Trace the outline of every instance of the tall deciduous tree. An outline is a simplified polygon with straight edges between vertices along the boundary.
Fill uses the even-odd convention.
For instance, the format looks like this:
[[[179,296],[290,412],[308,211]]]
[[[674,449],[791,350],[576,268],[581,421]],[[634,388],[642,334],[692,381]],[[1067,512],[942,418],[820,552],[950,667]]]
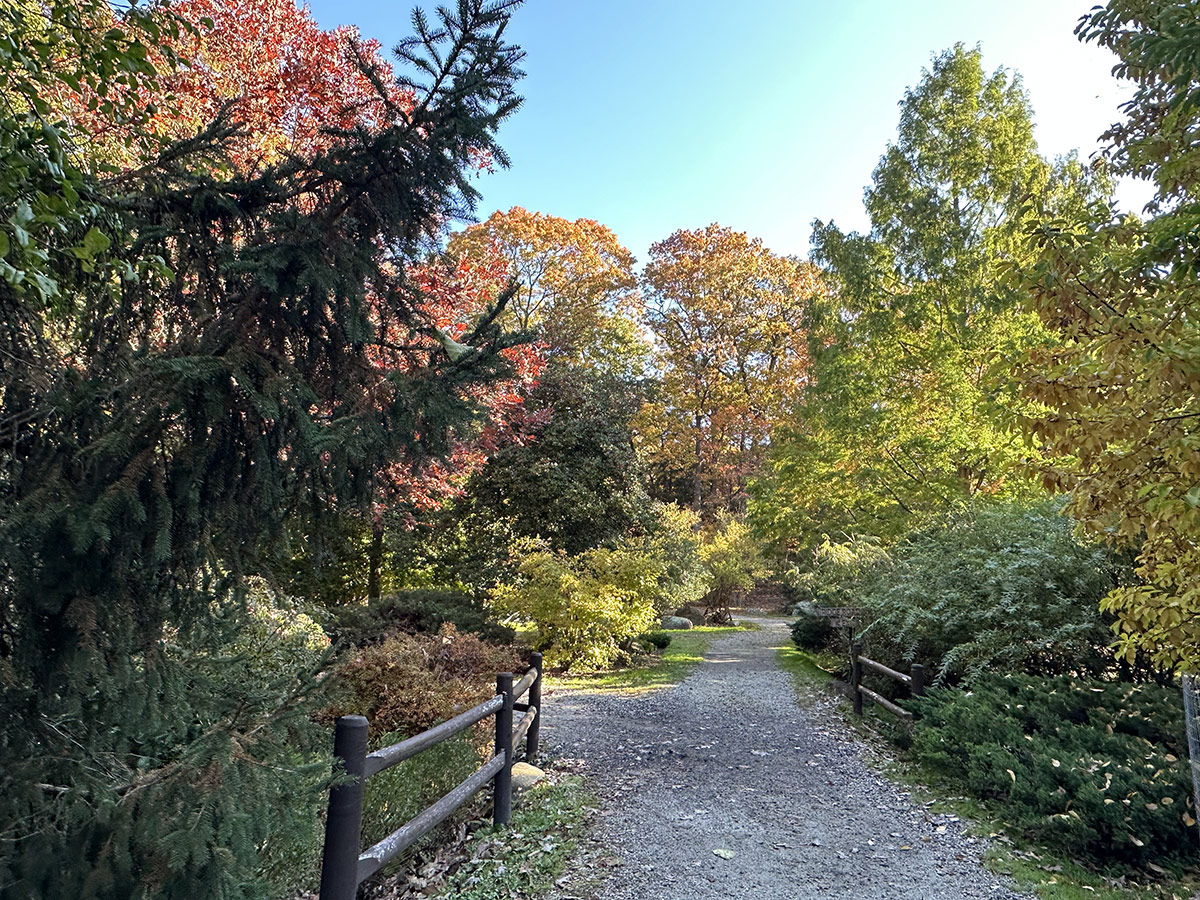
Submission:
[[[760,484],[754,514],[759,526],[783,544],[819,540],[820,531],[862,533],[888,537],[973,495],[1018,493],[1030,489],[1011,474],[1021,444],[990,413],[992,362],[1009,358],[1037,337],[1039,326],[997,278],[997,264],[1020,253],[1022,230],[1036,207],[1077,207],[1092,188],[1092,180],[1072,158],[1054,168],[1036,153],[1029,103],[1018,78],[1002,70],[986,75],[978,51],[958,46],[938,56],[920,83],[903,98],[897,139],[882,157],[865,198],[872,225],[869,234],[845,233],[832,223],[814,222],[813,259],[822,266],[826,291],[812,307],[810,325],[813,378],[788,433],[777,436],[768,477]]]
[[[640,421],[641,449],[656,471],[659,493],[706,511],[741,507],[746,478],[756,471],[766,449],[772,427],[793,402],[807,376],[808,352],[802,319],[806,301],[816,291],[817,278],[814,266],[772,253],[760,240],[715,224],[695,231],[682,230],[652,246],[644,277],[648,306],[647,319],[661,352],[661,378],[659,394],[647,406]]]
[[[1196,425],[1200,417],[1200,255],[1196,238],[1200,214],[1200,150],[1194,138],[1200,126],[1200,2],[1111,2],[1082,19],[1078,35],[1112,50],[1120,59],[1113,72],[1137,85],[1124,119],[1108,131],[1109,153],[1118,171],[1151,179],[1158,190],[1146,221],[1112,215],[1105,206],[1091,210],[1092,215],[1065,216],[1039,227],[1033,236],[1037,259],[1022,269],[1020,281],[1054,338],[1032,352],[1018,373],[1028,397],[1042,407],[1026,419],[1026,430],[1044,451],[1043,481],[1049,488],[1068,492],[1070,509],[1093,534],[1138,550],[1138,581],[1114,589],[1103,604],[1119,618],[1121,647],[1130,658],[1144,651],[1161,665],[1200,669],[1200,446]]]
[[[444,456],[478,411],[470,392],[509,372],[504,338],[486,313],[454,341],[434,324],[410,266],[477,197],[469,175],[482,156],[504,163],[495,130],[519,102],[513,93],[520,53],[500,37],[514,3],[465,0],[433,21],[414,15],[415,36],[397,48],[406,73],[385,84],[367,61],[360,70],[374,86],[379,118],[332,129],[318,145],[241,166],[236,156],[245,147],[236,103],[184,139],[166,142],[123,172],[62,168],[69,156],[44,125],[43,97],[20,90],[52,75],[56,32],[98,54],[82,57],[83,78],[56,79],[84,99],[154,91],[156,20],[117,17],[101,2],[78,24],[77,3],[16,4],[24,21],[4,84],[29,105],[0,111],[0,210],[19,213],[5,228],[0,307],[0,879],[6,897],[229,897],[262,894],[257,852],[282,829],[311,827],[288,819],[297,739],[305,732],[304,700],[312,684],[291,669],[270,681],[250,677],[230,646],[242,620],[243,579],[279,546],[289,519],[370,502],[379,473],[398,460]],[[59,192],[35,216],[25,214],[50,182]],[[69,117],[57,131],[74,138]]]
[[[646,363],[649,347],[638,326],[642,305],[633,268],[636,260],[609,228],[591,219],[570,220],[514,207],[451,237],[449,252],[479,261],[497,253],[508,263],[506,273],[516,286],[505,316],[515,330],[535,332],[550,356],[581,367],[625,377],[640,375]]]

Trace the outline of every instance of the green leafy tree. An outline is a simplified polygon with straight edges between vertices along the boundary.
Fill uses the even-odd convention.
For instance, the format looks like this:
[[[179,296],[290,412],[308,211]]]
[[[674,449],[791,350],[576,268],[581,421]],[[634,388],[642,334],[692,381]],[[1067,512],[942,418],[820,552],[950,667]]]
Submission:
[[[814,222],[813,258],[822,268],[825,291],[810,307],[812,377],[790,428],[775,430],[768,476],[759,483],[752,518],[778,544],[814,545],[822,532],[860,533],[888,538],[975,495],[1013,495],[1030,490],[1011,474],[1021,443],[999,423],[989,406],[995,399],[989,373],[994,360],[1010,358],[1039,335],[1040,325],[998,280],[997,263],[1021,252],[1021,233],[1036,208],[1074,208],[1105,185],[1069,158],[1052,167],[1036,151],[1029,102],[1018,78],[1001,69],[988,76],[982,69],[979,51],[957,46],[941,54],[903,101],[897,138],[881,159],[865,197],[872,228],[868,234],[845,233],[832,223]]]
[[[1103,206],[1046,222],[1032,233],[1034,259],[1017,270],[1017,280],[1054,338],[1031,351],[1017,375],[1026,397],[1036,405],[1024,419],[1025,431],[1042,452],[1042,478],[1048,488],[1068,493],[1070,511],[1094,534],[1137,551],[1139,580],[1117,587],[1104,602],[1118,617],[1120,646],[1130,659],[1147,652],[1162,665],[1200,668],[1200,467],[1195,423],[1200,416],[1200,333],[1194,313],[1200,303],[1197,226],[1200,221],[1200,151],[1194,139],[1200,119],[1200,4],[1114,0],[1081,20],[1079,36],[1113,50],[1119,61],[1113,72],[1136,85],[1124,119],[1108,131],[1109,155],[1119,173],[1148,177],[1158,189],[1145,221],[1116,215]]]
[[[527,408],[544,411],[548,418],[527,440],[499,449],[468,485],[464,509],[478,523],[507,521],[512,535],[545,538],[553,548],[575,554],[614,540],[643,525],[649,500],[642,482],[642,471],[633,443],[632,424],[642,402],[638,389],[615,377],[553,362],[526,399]]]
[[[471,352],[413,351],[406,367],[380,368],[395,335],[427,332],[419,293],[402,275],[454,216],[469,210],[476,196],[468,175],[485,156],[504,164],[494,131],[519,102],[512,92],[520,52],[500,38],[512,4],[465,0],[433,21],[414,14],[415,37],[401,43],[403,105],[370,67],[386,117],[377,127],[343,128],[325,147],[240,172],[228,159],[240,128],[227,111],[189,140],[149,146],[142,165],[109,178],[66,163],[25,86],[75,73],[89,81],[68,88],[101,96],[153,77],[146,50],[160,26],[139,11],[110,20],[98,33],[70,2],[3,5],[4,22],[18,29],[0,38],[6,97],[26,100],[0,107],[0,210],[7,215],[0,296],[0,585],[0,891],[12,898],[244,897],[265,894],[260,851],[281,834],[313,828],[310,806],[293,802],[312,728],[305,712],[313,681],[290,666],[267,678],[237,654],[248,617],[246,579],[277,547],[289,518],[367,503],[375,474],[401,458],[439,455],[476,413],[468,392],[503,371],[503,339],[488,318],[463,338]],[[47,65],[42,47],[58,31],[90,51],[63,70]]]

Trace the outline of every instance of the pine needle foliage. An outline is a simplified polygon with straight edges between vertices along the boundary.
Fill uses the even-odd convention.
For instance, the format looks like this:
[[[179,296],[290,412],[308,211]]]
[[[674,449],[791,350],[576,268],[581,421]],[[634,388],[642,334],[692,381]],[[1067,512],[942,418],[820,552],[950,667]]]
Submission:
[[[237,642],[245,621],[245,579],[278,550],[286,521],[368,503],[376,474],[398,459],[437,456],[476,414],[468,389],[503,374],[505,338],[488,317],[462,340],[476,349],[455,361],[426,341],[394,345],[393,334],[429,334],[418,290],[403,276],[407,265],[430,251],[448,221],[470,210],[477,196],[468,174],[482,162],[506,163],[495,130],[520,104],[513,90],[521,53],[502,38],[514,2],[464,0],[432,17],[414,14],[415,37],[398,47],[413,105],[402,108],[372,70],[390,116],[382,127],[339,131],[324,151],[238,173],[226,153],[240,126],[226,111],[189,139],[155,146],[141,167],[117,174],[91,169],[71,151],[69,124],[48,121],[14,86],[39,84],[35,41],[62,27],[109,67],[91,74],[90,90],[113,92],[155,75],[144,54],[160,27],[151,13],[121,17],[103,37],[65,13],[81,4],[55,0],[26,15],[0,52],[6,80],[0,84],[0,217],[7,221],[0,253],[0,437],[0,892],[7,898],[256,897],[272,892],[261,862],[281,836],[313,831],[312,785],[329,760],[314,758],[309,709],[315,686],[310,666],[263,678]]]

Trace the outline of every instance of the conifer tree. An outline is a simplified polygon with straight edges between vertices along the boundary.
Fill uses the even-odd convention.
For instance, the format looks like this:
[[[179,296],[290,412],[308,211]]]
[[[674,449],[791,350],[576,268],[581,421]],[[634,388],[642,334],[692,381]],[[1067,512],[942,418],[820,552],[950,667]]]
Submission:
[[[277,550],[287,519],[368,503],[376,476],[398,460],[438,456],[475,415],[470,391],[506,369],[494,309],[450,346],[424,315],[421,292],[404,274],[435,245],[447,222],[470,211],[477,196],[468,175],[481,159],[507,164],[495,131],[520,102],[513,92],[521,52],[502,38],[514,1],[462,0],[433,19],[413,13],[414,35],[396,48],[403,69],[394,87],[364,59],[387,115],[379,127],[347,126],[317,152],[286,156],[248,172],[230,163],[240,124],[227,109],[188,139],[147,143],[142,165],[114,174],[81,163],[67,123],[52,123],[37,105],[38,86],[55,75],[52,48],[66,38],[81,46],[84,70],[63,83],[74,92],[132,98],[156,73],[147,51],[173,22],[164,10],[139,11],[94,28],[111,10],[104,2],[56,0],[37,6],[5,5],[15,38],[3,48],[5,110],[0,115],[0,215],[8,224],[0,240],[0,668],[0,892],[7,898],[251,897],[268,893],[258,854],[286,831],[312,829],[296,796],[304,787],[310,677],[289,670],[273,678],[252,677],[248,654],[232,652],[244,627],[245,577]],[[405,366],[380,367],[380,353],[404,358]]]

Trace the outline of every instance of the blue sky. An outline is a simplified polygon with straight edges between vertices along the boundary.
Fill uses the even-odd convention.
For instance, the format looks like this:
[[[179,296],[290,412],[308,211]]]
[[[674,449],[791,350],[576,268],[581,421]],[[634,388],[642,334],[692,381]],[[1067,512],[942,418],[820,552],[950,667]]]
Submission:
[[[526,50],[523,108],[504,127],[499,137],[514,161],[511,169],[482,177],[480,216],[515,205],[567,218],[588,217],[608,225],[643,262],[649,245],[677,230],[718,222],[762,238],[775,252],[807,255],[811,220],[831,218],[844,228],[865,228],[861,194],[898,123],[898,102],[934,54],[959,42],[981,44],[987,69],[1003,66],[1020,72],[1031,97],[1041,151],[1051,156],[1077,149],[1088,157],[1105,127],[1120,117],[1116,107],[1129,92],[1111,77],[1112,55],[1076,40],[1072,28],[1095,0],[832,0],[529,0],[515,15],[507,36]],[[311,12],[324,28],[350,23],[389,46],[408,32],[409,3],[381,4],[364,0],[310,0]],[[1144,185],[1124,184],[1117,198],[1126,209],[1139,209],[1149,195]]]

